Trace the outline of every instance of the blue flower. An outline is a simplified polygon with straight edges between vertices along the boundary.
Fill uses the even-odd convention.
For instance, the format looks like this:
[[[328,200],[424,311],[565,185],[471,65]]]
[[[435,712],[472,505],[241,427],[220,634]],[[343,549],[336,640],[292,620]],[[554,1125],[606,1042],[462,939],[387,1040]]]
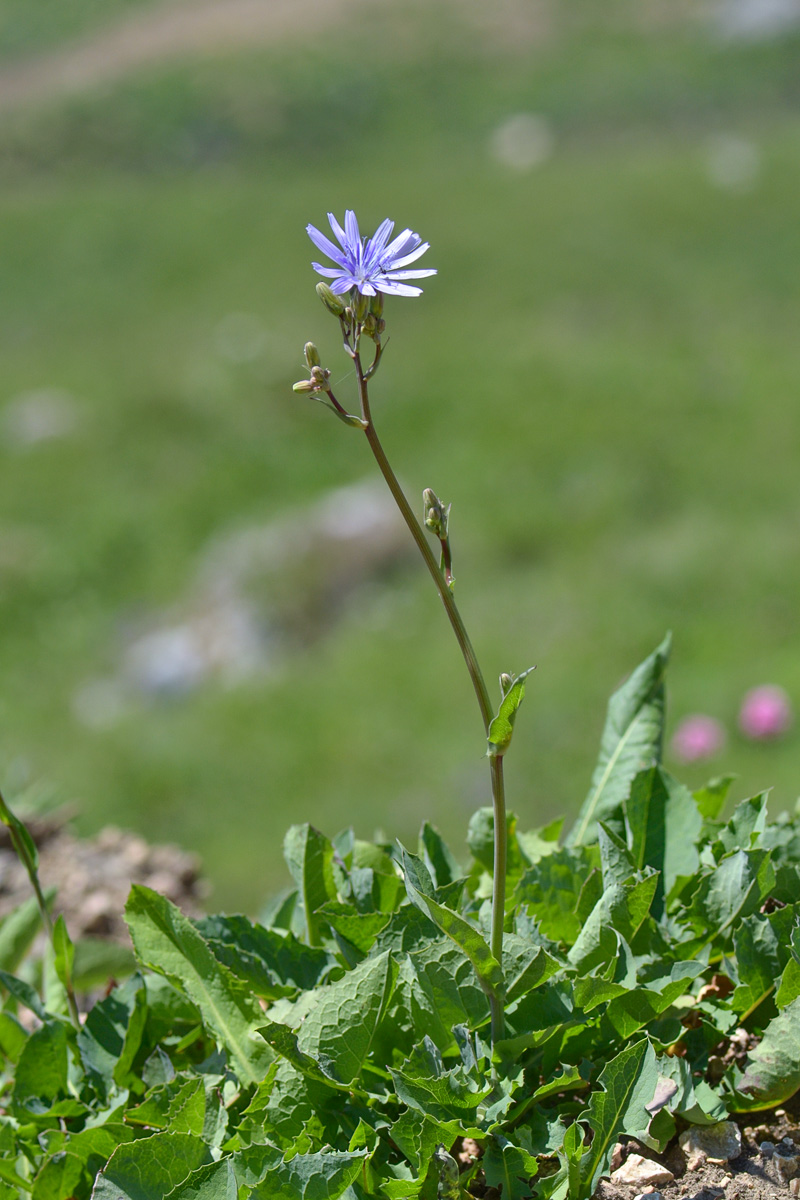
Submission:
[[[319,274],[332,281],[331,288],[334,293],[340,294],[355,288],[363,295],[373,296],[379,293],[412,296],[421,294],[421,288],[409,285],[404,280],[422,278],[436,274],[436,270],[402,270],[418,258],[430,247],[408,228],[389,243],[395,222],[384,220],[371,238],[362,238],[354,212],[348,209],[345,214],[345,228],[341,227],[333,214],[329,213],[328,218],[341,249],[311,224],[307,225],[307,233],[316,246],[337,265],[334,269],[313,262],[312,266]]]

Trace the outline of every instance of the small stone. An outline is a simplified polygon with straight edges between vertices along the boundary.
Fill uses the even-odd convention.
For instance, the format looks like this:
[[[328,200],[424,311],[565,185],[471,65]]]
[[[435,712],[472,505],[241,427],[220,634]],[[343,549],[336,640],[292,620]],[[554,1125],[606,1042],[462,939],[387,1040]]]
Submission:
[[[634,1196],[634,1200],[663,1200],[662,1194],[654,1189],[648,1189]]]
[[[703,1127],[693,1126],[680,1135],[679,1144],[686,1158],[687,1170],[696,1170],[706,1162],[723,1163],[738,1157],[742,1150],[741,1135],[737,1125],[730,1120]]]
[[[630,1154],[622,1165],[611,1174],[611,1181],[618,1184],[626,1184],[642,1188],[647,1185],[667,1184],[673,1181],[675,1177],[673,1173],[659,1163],[637,1154]]]
[[[800,1173],[800,1160],[796,1154],[794,1145],[786,1146],[783,1142],[775,1148],[772,1160],[774,1174],[781,1183],[787,1183]]]
[[[795,1197],[800,1197],[800,1178],[796,1177],[789,1182],[789,1190],[791,1195]]]
[[[773,1142],[766,1140],[761,1142],[759,1148],[759,1152],[762,1158],[767,1159],[771,1159],[775,1150],[775,1146]]]

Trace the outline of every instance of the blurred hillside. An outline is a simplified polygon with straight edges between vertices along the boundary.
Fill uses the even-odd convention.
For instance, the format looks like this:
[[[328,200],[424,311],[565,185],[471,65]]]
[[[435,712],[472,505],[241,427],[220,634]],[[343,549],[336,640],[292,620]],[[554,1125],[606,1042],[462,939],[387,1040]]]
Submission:
[[[466,675],[435,597],[372,481],[364,440],[291,392],[307,338],[318,342],[345,403],[351,383],[334,324],[316,299],[305,225],[353,206],[369,232],[386,215],[421,232],[438,273],[420,299],[387,303],[390,342],[373,389],[381,436],[412,497],[431,485],[452,507],[458,600],[488,677],[536,664],[507,772],[510,803],[527,827],[578,807],[586,789],[609,691],[672,628],[671,715],[708,711],[728,725],[729,745],[711,762],[682,771],[689,783],[736,771],[736,798],[772,784],[778,809],[798,794],[798,735],[767,747],[744,742],[734,728],[744,690],[776,682],[800,705],[797,532],[800,119],[800,23],[792,0],[686,4],[450,0],[442,5],[295,3],[296,29],[282,3],[138,0],[7,0],[0,24],[0,759],[6,791],[46,778],[79,804],[84,830],[110,821],[201,851],[220,906],[256,906],[281,877],[280,840],[292,820],[411,838],[426,815],[459,845],[472,808],[486,801],[481,728]]]

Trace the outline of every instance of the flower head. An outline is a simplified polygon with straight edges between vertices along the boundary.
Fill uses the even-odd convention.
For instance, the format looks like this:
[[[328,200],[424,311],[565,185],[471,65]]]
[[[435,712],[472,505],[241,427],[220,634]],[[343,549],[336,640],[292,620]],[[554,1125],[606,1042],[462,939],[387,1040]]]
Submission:
[[[676,758],[685,763],[697,762],[712,757],[721,750],[725,742],[725,730],[715,718],[704,714],[692,714],[681,721],[674,733],[671,745]]]
[[[329,223],[340,245],[336,245],[310,223],[307,227],[307,233],[318,249],[335,263],[336,267],[327,267],[313,261],[312,266],[320,275],[331,280],[332,293],[340,294],[355,288],[363,295],[374,296],[378,293],[412,296],[421,295],[421,288],[409,285],[404,280],[422,278],[437,274],[435,269],[409,270],[402,269],[417,260],[429,247],[429,243],[422,243],[419,236],[408,228],[390,242],[395,223],[387,219],[382,222],[372,237],[362,239],[354,212],[346,210],[344,230],[332,213],[328,214]]]
[[[750,690],[744,697],[739,715],[739,727],[747,737],[756,740],[767,740],[779,737],[787,731],[792,721],[791,703],[786,691],[775,685],[763,685]]]

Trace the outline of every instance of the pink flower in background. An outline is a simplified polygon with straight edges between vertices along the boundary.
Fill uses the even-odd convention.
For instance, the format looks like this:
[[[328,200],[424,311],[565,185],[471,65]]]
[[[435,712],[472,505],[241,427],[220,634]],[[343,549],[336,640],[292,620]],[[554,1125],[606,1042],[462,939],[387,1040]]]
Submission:
[[[776,685],[762,685],[747,692],[743,699],[739,715],[739,727],[746,736],[755,740],[769,740],[779,737],[787,731],[792,722],[792,714],[791,703],[787,694],[782,688]]]
[[[682,720],[675,731],[671,742],[672,751],[676,758],[685,763],[696,762],[712,757],[721,750],[725,743],[726,735],[724,727],[713,717],[702,714],[692,714]]]

